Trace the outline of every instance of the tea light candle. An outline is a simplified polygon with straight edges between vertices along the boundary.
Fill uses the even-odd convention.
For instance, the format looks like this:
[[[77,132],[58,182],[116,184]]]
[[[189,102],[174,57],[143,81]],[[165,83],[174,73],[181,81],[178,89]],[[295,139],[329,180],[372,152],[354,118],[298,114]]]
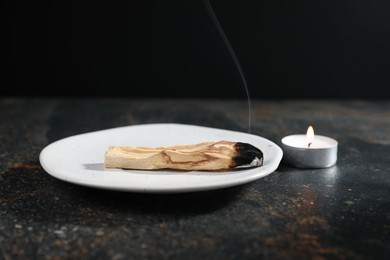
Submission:
[[[332,166],[336,163],[337,159],[337,155],[338,143],[335,139],[325,136],[319,135],[314,135],[314,130],[312,126],[309,126],[306,135],[301,134],[291,135],[285,137],[281,140],[283,152],[284,152],[283,159],[286,163],[296,167],[303,168],[326,168]]]

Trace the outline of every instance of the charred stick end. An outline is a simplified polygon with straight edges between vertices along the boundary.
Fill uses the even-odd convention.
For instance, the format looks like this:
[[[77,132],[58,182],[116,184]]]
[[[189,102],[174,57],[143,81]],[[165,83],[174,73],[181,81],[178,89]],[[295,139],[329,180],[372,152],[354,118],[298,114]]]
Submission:
[[[250,144],[246,143],[238,142],[234,145],[237,154],[233,159],[234,165],[235,163],[234,167],[249,167],[262,166],[263,164],[263,152],[259,149]]]

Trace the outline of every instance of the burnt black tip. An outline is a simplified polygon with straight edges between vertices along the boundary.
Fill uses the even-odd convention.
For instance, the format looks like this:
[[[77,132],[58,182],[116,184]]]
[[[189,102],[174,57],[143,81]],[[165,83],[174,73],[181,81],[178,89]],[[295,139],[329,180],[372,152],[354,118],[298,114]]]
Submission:
[[[235,148],[237,152],[237,156],[233,158],[236,167],[239,166],[248,165],[252,163],[257,157],[259,161],[259,165],[260,167],[263,163],[263,152],[259,149],[250,144],[246,143],[238,142],[235,144]]]

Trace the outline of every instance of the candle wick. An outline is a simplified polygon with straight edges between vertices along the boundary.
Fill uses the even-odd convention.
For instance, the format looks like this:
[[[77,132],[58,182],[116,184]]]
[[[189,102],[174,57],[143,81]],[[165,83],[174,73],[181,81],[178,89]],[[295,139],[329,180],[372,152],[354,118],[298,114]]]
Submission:
[[[312,143],[310,143],[312,142],[308,143],[308,147],[310,147]]]

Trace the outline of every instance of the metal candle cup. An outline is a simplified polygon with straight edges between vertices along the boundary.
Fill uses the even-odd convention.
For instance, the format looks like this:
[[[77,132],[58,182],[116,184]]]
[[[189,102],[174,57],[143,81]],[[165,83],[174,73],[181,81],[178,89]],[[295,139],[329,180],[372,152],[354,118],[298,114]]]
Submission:
[[[312,139],[306,135],[290,135],[285,137],[281,140],[283,152],[283,160],[288,164],[296,167],[303,168],[326,168],[332,166],[336,163],[337,159],[338,142],[336,140],[329,137],[318,135],[314,136],[314,130]]]

